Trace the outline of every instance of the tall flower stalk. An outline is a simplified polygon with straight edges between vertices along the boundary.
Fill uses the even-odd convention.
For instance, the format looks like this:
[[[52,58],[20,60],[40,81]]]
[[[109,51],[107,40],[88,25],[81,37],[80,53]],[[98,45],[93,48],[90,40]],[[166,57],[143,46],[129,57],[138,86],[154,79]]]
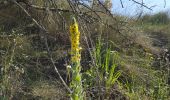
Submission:
[[[78,28],[78,24],[75,18],[73,16],[72,18],[72,22],[70,26],[70,32],[71,48],[71,63],[72,69],[71,67],[72,71],[72,81],[70,85],[70,86],[73,91],[73,93],[71,95],[71,99],[74,100],[83,100],[83,90],[81,78],[81,72],[80,74],[81,68],[80,61],[81,59],[80,48],[79,44],[80,46],[80,33]]]

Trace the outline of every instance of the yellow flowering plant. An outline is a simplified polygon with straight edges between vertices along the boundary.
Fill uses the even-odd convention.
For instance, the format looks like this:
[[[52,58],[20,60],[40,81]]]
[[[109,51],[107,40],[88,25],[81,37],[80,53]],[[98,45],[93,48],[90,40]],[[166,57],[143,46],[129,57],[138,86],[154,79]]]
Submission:
[[[80,33],[78,28],[78,24],[75,18],[73,16],[72,18],[72,22],[70,26],[70,32],[71,48],[71,62],[72,80],[70,86],[70,87],[73,91],[71,95],[71,99],[74,100],[83,100],[83,90],[81,78],[81,72],[80,74],[81,69],[80,60],[81,60],[81,56],[80,52],[81,48],[79,47],[80,43],[79,40],[80,42]]]

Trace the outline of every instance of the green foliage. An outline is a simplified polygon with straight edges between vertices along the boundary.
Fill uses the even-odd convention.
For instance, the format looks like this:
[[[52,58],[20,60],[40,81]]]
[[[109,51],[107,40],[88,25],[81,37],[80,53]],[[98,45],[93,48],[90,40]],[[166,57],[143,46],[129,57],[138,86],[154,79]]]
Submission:
[[[93,66],[84,74],[85,84],[88,88],[96,88],[96,86],[100,86],[97,88],[99,92],[101,90],[104,88],[105,92],[103,93],[102,91],[101,95],[98,95],[99,99],[100,97],[104,99],[109,98],[109,94],[111,94],[111,90],[112,90],[114,85],[118,80],[121,74],[121,71],[119,70],[117,70],[117,68],[121,63],[120,59],[118,58],[120,57],[118,52],[110,50],[110,47],[105,48],[104,44],[99,40],[96,45],[96,48],[94,50],[93,55],[95,59],[95,66]],[[94,97],[97,98],[97,97],[98,96]]]
[[[131,64],[135,64],[135,66],[131,65],[126,67],[130,67],[130,72],[124,72],[126,73],[125,75],[121,75],[126,79],[123,80],[126,80],[125,83],[123,82],[121,83],[124,83],[123,86],[126,90],[125,94],[132,100],[137,100],[141,98],[155,100],[168,100],[169,96],[169,86],[167,80],[168,80],[168,76],[167,72],[161,69],[157,70],[156,71],[154,67],[159,67],[153,65],[154,59],[152,54],[146,53],[145,56],[141,55],[137,55],[140,57],[135,58],[139,60],[133,60],[133,57],[131,57],[131,60],[133,61],[125,61],[126,64],[131,63]],[[126,75],[126,77],[124,76]]]
[[[128,94],[129,98],[134,99],[146,98],[147,99],[162,100],[168,100],[169,96],[169,87],[167,83],[165,81],[164,76],[163,78],[159,76],[156,75],[160,74],[159,75],[161,74],[157,72],[151,72],[150,76],[147,77],[152,77],[152,79],[148,80],[145,82],[141,80],[137,80],[138,77],[136,77],[132,76],[132,80],[131,82],[127,82],[126,84],[127,88],[128,92],[127,90],[127,96]],[[151,76],[152,75],[154,76]],[[141,83],[138,83],[139,82]]]
[[[141,17],[142,22],[154,24],[168,24],[170,21],[170,20],[169,16],[167,12],[159,12],[159,13],[152,15],[147,14],[143,16],[142,15],[142,19]]]

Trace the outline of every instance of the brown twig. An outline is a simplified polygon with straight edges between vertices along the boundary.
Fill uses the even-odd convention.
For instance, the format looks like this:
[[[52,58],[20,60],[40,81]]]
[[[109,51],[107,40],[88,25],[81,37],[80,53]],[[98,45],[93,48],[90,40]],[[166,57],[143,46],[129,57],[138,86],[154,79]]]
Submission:
[[[145,5],[144,4],[143,2],[141,3],[135,0],[132,0],[133,2],[142,6],[150,10],[153,10],[151,8]]]

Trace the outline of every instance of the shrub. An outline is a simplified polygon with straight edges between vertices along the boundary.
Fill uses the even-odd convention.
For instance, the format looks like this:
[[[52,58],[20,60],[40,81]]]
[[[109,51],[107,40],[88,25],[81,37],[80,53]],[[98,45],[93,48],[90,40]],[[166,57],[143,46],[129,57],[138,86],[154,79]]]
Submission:
[[[168,13],[164,12],[159,12],[159,13],[152,15],[146,14],[140,19],[144,22],[154,24],[168,24],[170,20]]]

